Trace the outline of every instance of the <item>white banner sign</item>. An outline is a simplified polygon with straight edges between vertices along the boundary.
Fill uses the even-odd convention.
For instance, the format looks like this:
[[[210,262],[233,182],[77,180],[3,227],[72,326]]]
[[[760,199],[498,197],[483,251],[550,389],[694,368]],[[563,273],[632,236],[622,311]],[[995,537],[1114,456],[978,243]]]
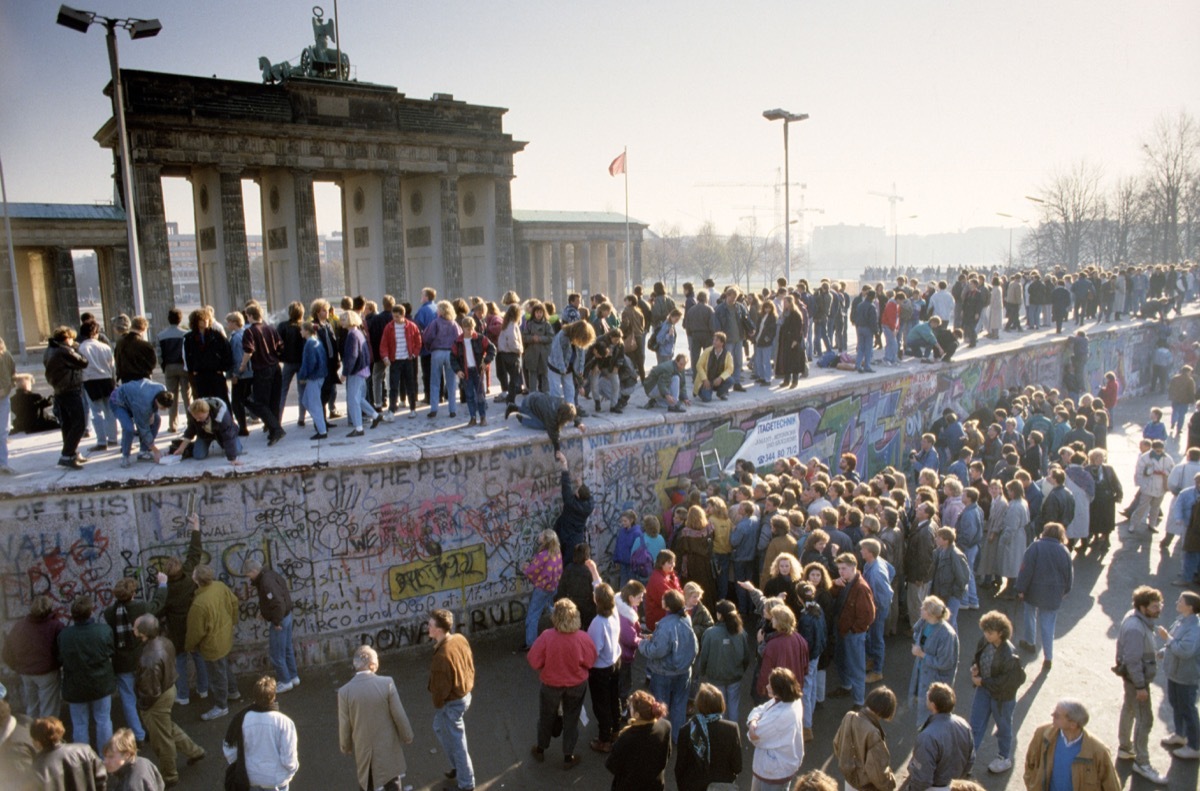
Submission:
[[[749,434],[734,458],[729,460],[726,471],[732,471],[736,459],[748,459],[758,468],[772,465],[776,460],[799,455],[799,423],[798,414],[793,414],[761,420]]]

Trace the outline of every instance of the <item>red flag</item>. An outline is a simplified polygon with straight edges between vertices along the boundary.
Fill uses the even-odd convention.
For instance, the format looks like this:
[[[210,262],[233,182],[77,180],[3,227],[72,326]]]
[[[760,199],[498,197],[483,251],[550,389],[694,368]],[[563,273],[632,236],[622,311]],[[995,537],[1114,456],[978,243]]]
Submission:
[[[612,161],[608,169],[610,176],[615,176],[626,172],[626,153],[624,152]]]

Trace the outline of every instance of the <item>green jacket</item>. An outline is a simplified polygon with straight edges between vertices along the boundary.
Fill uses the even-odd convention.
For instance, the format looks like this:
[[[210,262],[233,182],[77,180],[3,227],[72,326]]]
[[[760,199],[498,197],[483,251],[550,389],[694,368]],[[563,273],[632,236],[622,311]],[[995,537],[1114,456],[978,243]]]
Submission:
[[[663,398],[669,394],[671,379],[676,376],[680,377],[679,395],[680,399],[687,397],[682,373],[677,368],[674,359],[669,359],[658,364],[647,373],[643,386],[647,395],[652,397]]]
[[[76,622],[64,629],[58,636],[59,655],[62,662],[62,698],[69,703],[82,703],[96,701],[113,694],[117,688],[112,659],[115,651],[112,630],[105,623],[91,621],[82,623]]]
[[[724,686],[743,678],[754,660],[755,654],[749,643],[748,636],[744,629],[736,635],[731,635],[723,624],[716,624],[705,631],[702,639],[698,671],[701,677],[715,684]]]

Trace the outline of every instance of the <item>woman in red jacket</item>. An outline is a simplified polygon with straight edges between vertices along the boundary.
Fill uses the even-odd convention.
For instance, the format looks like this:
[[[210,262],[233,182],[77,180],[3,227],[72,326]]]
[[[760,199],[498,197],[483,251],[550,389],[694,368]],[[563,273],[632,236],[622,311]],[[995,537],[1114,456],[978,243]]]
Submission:
[[[655,568],[648,582],[644,602],[646,627],[648,631],[653,632],[658,622],[665,614],[662,604],[662,599],[667,590],[676,590],[682,594],[682,588],[678,576],[674,573],[676,558],[675,553],[670,550],[663,550],[658,553],[655,562]]]
[[[531,667],[538,671],[541,684],[537,741],[531,752],[535,759],[541,763],[552,738],[552,730],[561,704],[564,768],[569,770],[581,761],[574,751],[578,738],[579,717],[584,702],[589,674],[597,656],[597,650],[590,636],[581,630],[580,614],[575,604],[570,599],[560,599],[555,604],[552,616],[553,629],[544,631],[534,642],[528,654],[528,661]]]
[[[770,678],[772,671],[779,666],[790,669],[802,687],[809,665],[809,652],[807,642],[796,630],[796,619],[790,608],[786,606],[775,606],[771,614],[772,633],[765,638],[760,669],[755,684],[756,700],[766,701],[771,697]]]

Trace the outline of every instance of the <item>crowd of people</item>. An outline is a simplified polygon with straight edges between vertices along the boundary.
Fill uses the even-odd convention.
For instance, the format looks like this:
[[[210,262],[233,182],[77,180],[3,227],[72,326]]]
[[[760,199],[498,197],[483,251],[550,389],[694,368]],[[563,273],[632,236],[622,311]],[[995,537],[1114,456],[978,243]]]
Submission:
[[[213,307],[196,309],[185,319],[178,308],[168,312],[167,327],[151,339],[146,318],[118,315],[108,336],[93,315],[84,313],[79,328],[56,327],[43,357],[45,380],[54,397],[39,395],[29,374],[19,374],[0,338],[0,474],[14,472],[8,461],[9,411],[16,431],[62,430],[59,464],[70,470],[119,447],[122,468],[172,455],[203,460],[215,442],[230,463],[238,466],[252,425],[262,425],[269,447],[284,439],[283,411],[295,382],[298,428],[312,422],[312,440],[324,440],[341,415],[337,387],[343,386],[346,424],[355,438],[404,412],[416,418],[420,402],[434,420],[445,402],[450,420],[463,402],[471,426],[485,425],[494,373],[507,418],[520,410],[523,424],[557,433],[569,421],[581,427],[589,405],[621,414],[641,386],[649,407],[684,412],[694,400],[724,400],[750,383],[795,388],[812,366],[872,373],[874,364],[897,366],[906,358],[951,361],[958,347],[1020,330],[1067,323],[1104,322],[1137,315],[1162,322],[1164,348],[1153,364],[1164,388],[1171,361],[1167,317],[1197,295],[1197,268],[1185,265],[1123,267],[1113,271],[987,273],[962,271],[952,283],[897,276],[893,285],[864,283],[856,296],[840,281],[785,281],[756,295],[731,286],[718,291],[714,280],[684,284],[682,305],[658,281],[648,293],[636,285],[617,308],[604,294],[569,294],[566,306],[507,292],[498,304],[480,297],[439,300],[435,289],[425,288],[416,307],[385,294],[380,304],[362,297],[343,297],[337,310],[325,299],[287,305],[286,317],[274,325],[255,299],[219,320]],[[1087,335],[1079,328],[1071,343],[1078,365],[1069,372],[1069,389],[1082,392]],[[166,449],[157,446],[164,411],[171,434],[183,431]],[[517,405],[518,396],[549,395],[541,404]],[[687,348],[676,348],[680,327],[686,332]],[[89,435],[95,442],[84,454],[79,445]]]
[[[59,465],[79,468],[79,445],[90,421],[100,452],[119,444],[124,467],[144,458],[207,457],[213,442],[236,465],[256,417],[272,446],[284,438],[283,411],[292,382],[319,441],[338,418],[336,388],[342,384],[351,437],[427,402],[429,420],[465,401],[473,425],[486,425],[493,363],[507,414],[551,437],[562,482],[562,513],[524,569],[532,590],[522,646],[541,686],[531,759],[540,762],[558,737],[566,771],[580,764],[581,711],[590,696],[597,730],[587,746],[603,756],[615,789],[663,789],[671,755],[680,789],[719,788],[743,775],[742,738],[753,746],[752,789],[821,788],[827,777],[800,773],[816,707],[829,697],[854,704],[832,737],[839,769],[854,788],[898,786],[881,727],[907,700],[918,735],[903,787],[915,791],[964,783],[987,736],[997,734],[991,774],[1013,771],[1013,702],[1027,680],[1023,660],[1042,654],[1042,674],[1053,668],[1057,612],[1073,588],[1073,554],[1107,553],[1125,490],[1105,451],[1121,389],[1111,372],[1097,394],[1081,392],[1088,337],[1080,330],[1069,343],[1072,378],[1058,387],[1012,388],[994,405],[961,418],[948,409],[929,426],[905,466],[860,475],[858,458],[777,460],[769,472],[739,461],[735,475],[693,489],[669,517],[625,511],[616,527],[611,572],[593,560],[588,535],[594,500],[559,450],[560,431],[604,406],[620,413],[640,385],[651,407],[677,411],[743,390],[749,351],[758,383],[791,387],[831,353],[840,364],[870,373],[877,344],[886,364],[934,353],[946,361],[985,326],[1017,330],[1066,320],[1051,294],[1068,291],[1078,325],[1138,310],[1168,330],[1167,317],[1194,289],[1190,269],[1133,267],[1129,272],[1064,275],[994,278],[963,274],[953,288],[899,280],[893,289],[867,285],[854,300],[830,282],[756,295],[687,287],[682,308],[656,283],[647,301],[636,288],[619,314],[601,294],[586,308],[574,293],[562,311],[540,300],[443,301],[426,288],[420,307],[346,299],[335,318],[328,303],[291,304],[287,321],[272,327],[256,302],[227,316],[223,333],[205,309],[192,312],[187,333],[177,311],[152,344],[144,318],[116,323],[113,347],[93,318],[55,332],[44,360],[64,441]],[[90,597],[76,598],[65,628],[42,597],[5,638],[4,662],[20,674],[29,722],[0,708],[0,753],[32,786],[97,787],[106,772],[159,789],[179,782],[178,754],[191,765],[208,755],[172,719],[173,708],[208,699],[205,722],[231,717],[221,751],[248,787],[287,789],[299,766],[295,726],[274,701],[298,685],[288,580],[254,560],[240,569],[257,591],[274,673],[254,680],[251,706],[229,717],[240,693],[229,666],[239,601],[203,558],[199,522],[192,516],[187,555],[168,562],[139,600],[137,582],[123,579],[100,618]],[[1153,719],[1148,685],[1162,668],[1175,719],[1165,743],[1183,761],[1200,757],[1195,695],[1200,674],[1200,594],[1183,591],[1170,629],[1153,627],[1164,606],[1161,592],[1142,586],[1119,630],[1116,670],[1125,688],[1116,756],[1152,782],[1164,781],[1146,752]],[[1200,583],[1200,409],[1190,367],[1161,375],[1174,407],[1170,428],[1153,409],[1132,477],[1129,535],[1146,539],[1167,519],[1162,548],[1181,538],[1184,587]],[[356,676],[338,694],[340,748],[355,757],[359,787],[397,789],[406,770],[402,748],[415,737],[393,682],[376,675],[378,656],[364,645],[352,658]],[[476,785],[464,724],[475,680],[471,648],[446,610],[435,610],[426,624],[435,646],[429,682],[448,780],[464,791]],[[1027,749],[1024,782],[1032,790],[1077,787],[1078,757],[1091,760],[1095,788],[1117,788],[1109,749],[1086,730],[1088,711],[1079,701],[1062,700]],[[911,642],[911,680],[899,696],[883,684],[888,637]],[[977,612],[981,638],[964,663],[957,624],[962,611]],[[967,719],[955,714],[958,671],[969,672],[974,692]],[[187,427],[168,448],[157,447],[162,415],[178,431],[180,405]],[[1165,453],[1169,432],[1187,428],[1186,460]],[[19,380],[0,348],[0,393]],[[113,732],[110,700],[116,693],[127,728]],[[858,333],[856,357],[843,360],[850,326]],[[136,755],[144,739],[153,746],[156,765]],[[58,716],[67,701],[72,742]],[[1011,600],[1020,600],[1020,624],[1010,619]],[[689,349],[675,348],[681,321]]]

